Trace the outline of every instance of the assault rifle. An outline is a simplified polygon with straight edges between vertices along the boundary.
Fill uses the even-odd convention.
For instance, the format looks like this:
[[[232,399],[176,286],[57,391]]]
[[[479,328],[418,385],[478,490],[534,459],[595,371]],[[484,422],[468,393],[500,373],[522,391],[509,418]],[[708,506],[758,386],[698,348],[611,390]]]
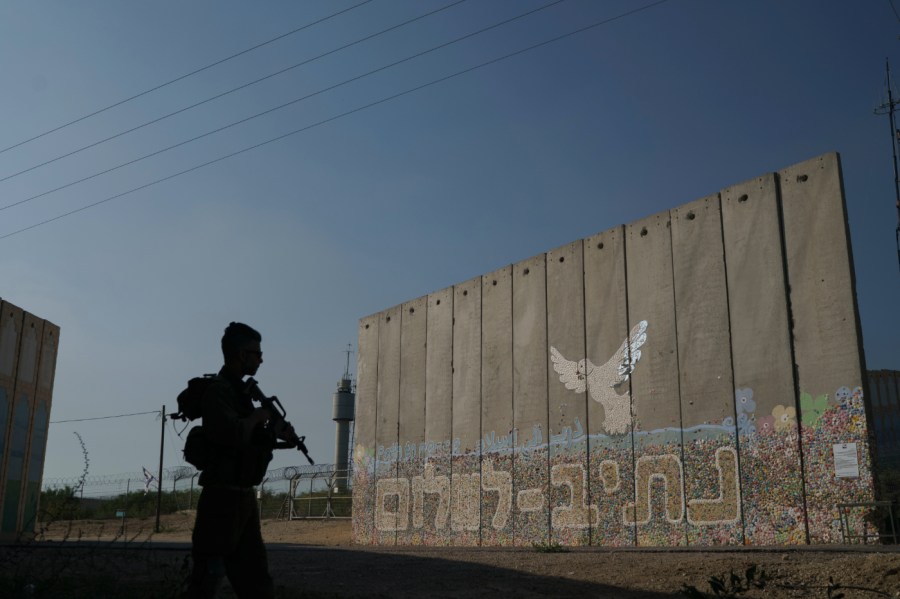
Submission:
[[[298,436],[286,418],[286,412],[279,400],[276,396],[266,396],[260,389],[256,380],[251,377],[245,383],[245,391],[253,400],[258,402],[271,413],[270,425],[274,431],[290,431],[286,440],[282,441],[276,441],[275,449],[295,448],[303,453],[311,465],[315,464],[308,452],[304,442],[306,436]]]

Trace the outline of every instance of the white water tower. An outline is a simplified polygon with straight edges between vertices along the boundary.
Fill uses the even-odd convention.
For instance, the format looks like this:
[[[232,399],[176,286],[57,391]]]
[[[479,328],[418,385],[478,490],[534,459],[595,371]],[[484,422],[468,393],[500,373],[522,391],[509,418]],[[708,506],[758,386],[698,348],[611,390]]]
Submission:
[[[335,485],[338,491],[346,490],[348,485],[350,428],[350,423],[354,420],[355,402],[355,395],[352,389],[352,383],[349,372],[349,358],[351,351],[347,349],[347,362],[344,375],[338,383],[337,388],[333,395],[333,419],[336,424],[336,435],[334,461],[335,475]]]

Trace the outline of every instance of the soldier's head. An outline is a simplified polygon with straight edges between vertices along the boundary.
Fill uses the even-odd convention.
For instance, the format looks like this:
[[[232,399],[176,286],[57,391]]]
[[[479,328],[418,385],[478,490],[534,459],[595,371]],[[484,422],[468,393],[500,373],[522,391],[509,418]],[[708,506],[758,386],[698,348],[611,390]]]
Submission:
[[[221,340],[221,344],[225,365],[235,373],[241,376],[247,375],[254,376],[262,363],[261,338],[260,332],[245,324],[232,321],[225,330]]]

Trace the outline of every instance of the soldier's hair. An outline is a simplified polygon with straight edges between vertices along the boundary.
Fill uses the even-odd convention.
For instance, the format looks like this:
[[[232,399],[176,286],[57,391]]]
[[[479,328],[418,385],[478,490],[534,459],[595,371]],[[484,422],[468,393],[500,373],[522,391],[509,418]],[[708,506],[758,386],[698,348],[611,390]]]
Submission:
[[[222,353],[226,360],[233,356],[250,344],[257,342],[261,342],[262,338],[260,333],[251,327],[245,324],[237,322],[231,322],[225,330],[221,342]]]

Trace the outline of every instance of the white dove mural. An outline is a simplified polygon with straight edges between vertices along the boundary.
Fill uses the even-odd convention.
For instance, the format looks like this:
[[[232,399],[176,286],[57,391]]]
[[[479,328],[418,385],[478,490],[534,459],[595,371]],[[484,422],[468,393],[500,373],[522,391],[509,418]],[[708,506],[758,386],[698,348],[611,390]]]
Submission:
[[[624,340],[619,348],[607,362],[598,366],[585,358],[577,362],[568,360],[554,347],[550,348],[551,359],[561,382],[577,393],[584,393],[587,387],[593,400],[603,405],[605,413],[603,427],[609,434],[625,434],[631,425],[630,391],[619,392],[621,385],[627,381],[641,357],[641,348],[647,338],[648,321],[642,320],[632,330],[629,337]]]

